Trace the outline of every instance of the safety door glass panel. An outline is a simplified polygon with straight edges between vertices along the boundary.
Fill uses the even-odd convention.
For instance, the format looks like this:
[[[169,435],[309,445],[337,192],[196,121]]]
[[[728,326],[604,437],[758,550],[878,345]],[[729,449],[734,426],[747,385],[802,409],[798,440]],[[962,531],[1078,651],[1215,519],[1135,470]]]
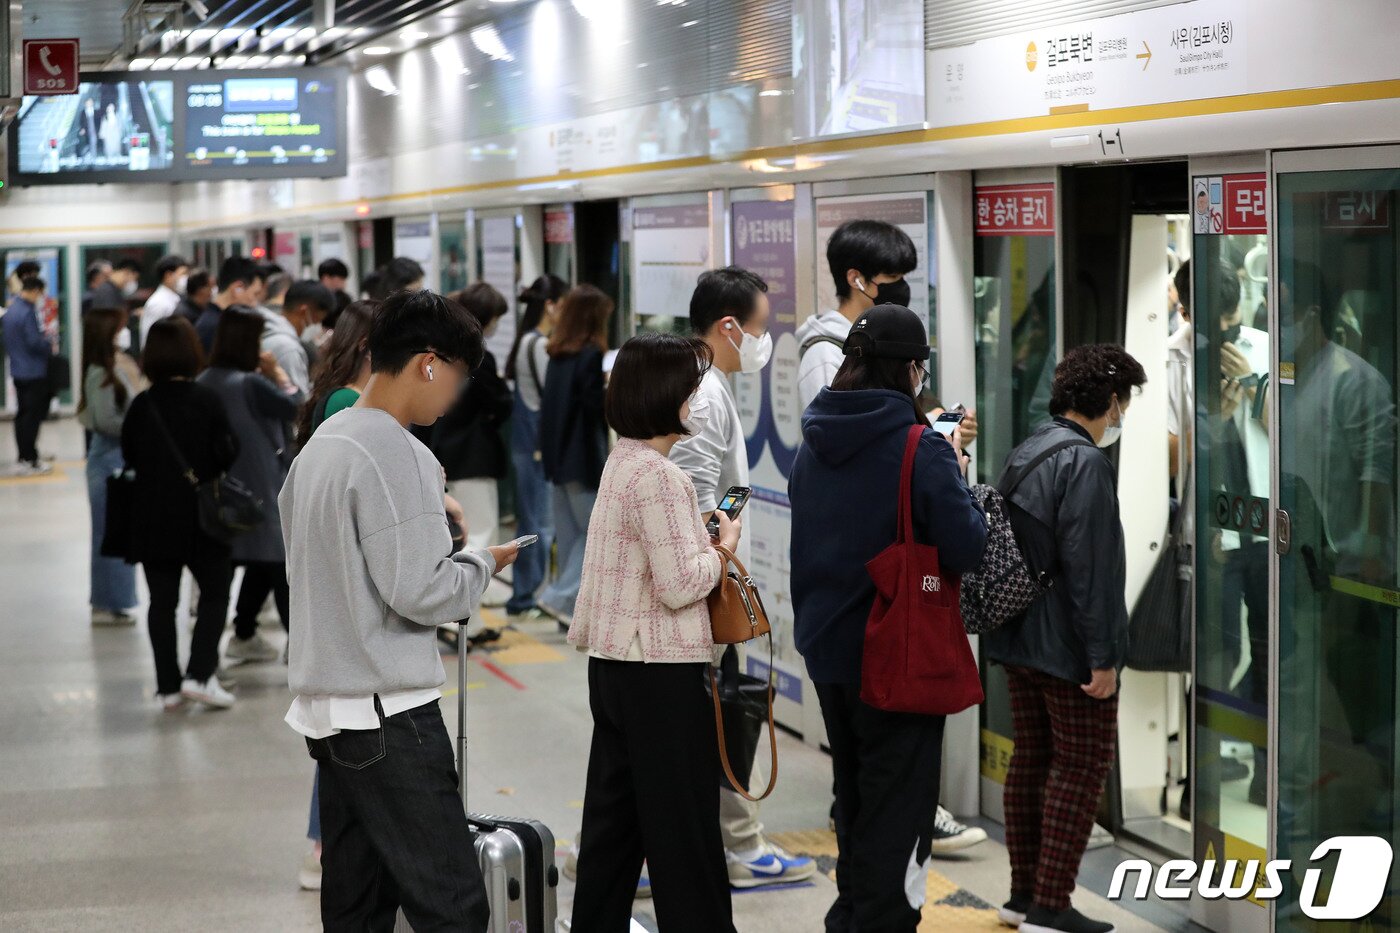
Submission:
[[[1396,431],[1397,289],[1400,285],[1400,237],[1395,226],[1400,167],[1383,169],[1289,173],[1278,175],[1278,292],[1280,341],[1278,428],[1280,505],[1287,515],[1287,546],[1279,560],[1278,784],[1277,857],[1293,861],[1276,914],[1278,930],[1393,929],[1397,919],[1391,897],[1367,920],[1318,924],[1297,905],[1314,849],[1335,836],[1374,836],[1393,842],[1397,833],[1397,664]],[[1322,882],[1308,900],[1317,906],[1351,885],[1367,867],[1335,854],[1322,863]],[[1392,863],[1388,880],[1377,877],[1376,895],[1397,890],[1396,866]]]
[[[975,191],[974,295],[975,303],[976,403],[979,431],[976,452],[978,482],[995,483],[1010,452],[1049,416],[1050,389],[1057,358],[1055,284],[1054,183],[978,186]],[[981,772],[984,778],[1003,785],[1012,749],[1012,719],[1003,668],[983,663],[985,694],[981,740]]]
[[[1194,461],[1196,498],[1196,661],[1194,683],[1194,732],[1189,748],[1193,774],[1196,859],[1262,859],[1267,845],[1267,819],[1270,446],[1267,399],[1271,354],[1267,295],[1268,247],[1265,173],[1195,176],[1192,181],[1194,233],[1189,292],[1178,296],[1188,322],[1174,340],[1175,354],[1194,352],[1194,380],[1186,379],[1181,390],[1191,432],[1179,449]]]

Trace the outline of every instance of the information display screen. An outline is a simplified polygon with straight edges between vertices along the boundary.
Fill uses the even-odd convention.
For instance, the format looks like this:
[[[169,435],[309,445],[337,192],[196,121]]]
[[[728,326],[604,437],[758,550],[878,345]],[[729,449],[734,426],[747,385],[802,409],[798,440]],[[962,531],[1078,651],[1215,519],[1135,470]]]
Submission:
[[[107,80],[82,82],[76,95],[25,97],[11,131],[12,181],[17,184],[42,184],[57,181],[170,181],[174,155],[174,81],[116,74]]]
[[[190,177],[257,177],[295,175],[335,175],[344,173],[343,127],[340,85],[333,77],[292,75],[273,76],[261,75],[227,76],[220,80],[204,80],[196,74],[185,87],[184,162]]]
[[[112,72],[85,74],[77,95],[25,98],[9,132],[11,181],[15,186],[107,182],[125,183],[338,176],[346,173],[345,70],[333,68],[302,68],[267,71]]]

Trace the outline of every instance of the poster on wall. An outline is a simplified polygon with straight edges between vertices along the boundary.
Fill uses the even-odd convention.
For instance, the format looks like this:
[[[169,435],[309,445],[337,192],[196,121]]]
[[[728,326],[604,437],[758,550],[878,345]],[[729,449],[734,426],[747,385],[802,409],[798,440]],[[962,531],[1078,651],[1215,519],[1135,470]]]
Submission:
[[[639,330],[656,330],[689,333],[689,301],[699,274],[711,266],[709,225],[711,220],[707,203],[696,204],[651,207],[634,206],[632,212],[632,248],[634,275],[634,307]]]
[[[834,283],[826,259],[827,244],[832,234],[841,224],[854,220],[880,220],[897,226],[910,236],[918,253],[918,266],[904,277],[911,289],[910,306],[929,327],[932,283],[929,273],[928,249],[927,196],[925,192],[860,195],[824,198],[817,200],[817,247],[816,292],[818,299],[817,309],[802,309],[802,318],[819,310],[837,308],[837,302]]]
[[[516,244],[516,220],[514,216],[483,217],[480,222],[482,278],[504,296],[511,311],[499,320],[495,331],[486,341],[486,347],[493,355],[499,369],[503,372],[515,335],[515,297],[519,292],[517,285]]]
[[[789,565],[791,521],[786,485],[800,439],[800,407],[797,395],[796,286],[796,247],[794,205],[792,201],[743,201],[732,205],[732,254],[734,264],[759,274],[767,284],[771,311],[769,330],[774,346],[771,363],[758,373],[734,376],[735,395],[746,440],[752,496],[745,512],[745,532],[750,548],[748,568],[760,585],[773,627],[774,664],[779,693],[774,713],[783,724],[800,731],[803,727],[800,710],[804,697],[804,667],[795,646]],[[746,660],[751,675],[765,677],[767,659],[754,652]]]
[[[794,129],[797,139],[888,130],[897,127],[924,125],[925,113],[924,0],[795,0],[793,13]]]

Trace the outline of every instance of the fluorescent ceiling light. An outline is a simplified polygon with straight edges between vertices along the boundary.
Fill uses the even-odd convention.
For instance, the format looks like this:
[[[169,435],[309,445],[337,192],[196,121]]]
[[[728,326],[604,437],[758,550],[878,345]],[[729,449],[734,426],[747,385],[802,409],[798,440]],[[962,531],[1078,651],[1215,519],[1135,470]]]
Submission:
[[[407,42],[416,42],[429,37],[428,33],[422,31],[409,29],[403,31],[400,35],[403,40]]]
[[[153,62],[152,58],[133,58],[127,67],[131,70],[144,70],[150,68]]]
[[[151,66],[151,70],[166,70],[172,68],[178,59],[170,57],[162,57],[154,60]]]
[[[189,69],[201,66],[207,59],[203,56],[187,56],[179,59],[175,67],[178,69]]]
[[[385,67],[381,65],[376,65],[366,70],[364,74],[366,82],[372,87],[386,96],[394,96],[398,94],[399,90]]]
[[[781,96],[786,92],[780,89],[766,89],[768,90],[761,91],[759,95],[761,97],[772,97]]]
[[[430,50],[433,58],[446,71],[453,74],[467,75],[472,72],[463,61],[455,40],[450,39],[432,46]]]
[[[687,28],[696,25],[701,21],[698,20],[691,20],[681,24],[681,28]]]
[[[474,47],[492,59],[499,61],[515,61],[514,57],[506,47],[499,33],[494,25],[488,23],[470,30],[469,37]]]
[[[381,56],[391,54],[392,49],[386,46],[370,46],[363,49],[364,54],[372,56]]]

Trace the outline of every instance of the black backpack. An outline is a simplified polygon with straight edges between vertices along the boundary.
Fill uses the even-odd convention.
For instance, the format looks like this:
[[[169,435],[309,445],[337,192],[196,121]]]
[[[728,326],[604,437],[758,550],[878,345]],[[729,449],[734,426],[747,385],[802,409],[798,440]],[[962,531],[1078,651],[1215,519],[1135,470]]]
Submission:
[[[960,607],[965,629],[970,635],[988,632],[1024,614],[1037,599],[1053,586],[1056,568],[1032,569],[1017,539],[1025,534],[1026,522],[1044,524],[1009,500],[1021,483],[1048,459],[1068,447],[1094,445],[1081,438],[1073,438],[1053,445],[1035,457],[1022,469],[1003,478],[1000,489],[984,484],[971,486],[972,497],[983,507],[987,521],[986,545],[980,567],[962,576]]]

